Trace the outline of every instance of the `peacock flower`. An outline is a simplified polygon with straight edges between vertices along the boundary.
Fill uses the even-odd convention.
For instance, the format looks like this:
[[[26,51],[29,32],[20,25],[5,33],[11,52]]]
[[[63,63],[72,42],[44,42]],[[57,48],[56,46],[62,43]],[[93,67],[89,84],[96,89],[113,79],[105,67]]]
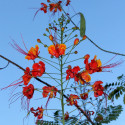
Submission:
[[[39,107],[35,110],[33,107],[30,109],[31,113],[33,113],[36,118],[37,116],[37,120],[39,120],[43,118],[43,114],[44,110],[42,107],[43,106]]]
[[[95,54],[93,61],[92,59],[90,63],[88,63],[88,60],[90,56],[87,54],[87,56],[86,54],[84,58],[86,59],[84,61],[85,67],[89,74],[91,74],[95,72],[101,72],[102,71],[101,64],[102,66],[100,59],[98,60],[95,58],[97,57]]]
[[[53,3],[49,4],[50,8],[49,9],[50,11],[54,11],[54,13],[58,11],[56,10],[62,11],[60,3],[61,5],[62,1],[57,2],[59,3]]]
[[[79,70],[80,72],[80,67],[78,66],[73,67],[73,68],[69,65],[67,70],[66,71],[67,74],[66,79],[67,80],[70,78],[74,78],[74,80],[78,82],[78,80],[79,80],[77,76],[78,72]]]
[[[88,97],[88,93],[84,93],[80,94],[81,99],[86,100]]]
[[[51,55],[57,57],[55,58],[59,58],[60,55],[65,55],[66,45],[64,44],[58,44],[54,45],[50,45],[48,48],[49,55],[50,53]]]
[[[68,106],[69,105],[73,106],[71,105],[77,105],[77,100],[75,100],[80,98],[76,95],[72,94],[70,94],[70,97],[65,101],[69,102]]]
[[[30,68],[28,66],[24,72],[24,75],[22,77],[24,84],[24,85],[28,85],[28,84],[30,81],[32,77],[32,76],[30,72]]]
[[[49,94],[49,98],[52,98],[56,96],[56,93],[57,93],[58,89],[56,87],[52,86],[52,87],[45,86],[42,88],[43,89],[43,93],[42,94],[45,99],[48,95]],[[50,94],[49,94],[50,93]]]
[[[34,63],[32,67],[33,68],[32,71],[32,76],[35,77],[40,76],[38,77],[42,76],[45,71],[45,64],[41,61],[38,62],[40,63]]]
[[[108,68],[112,68],[121,64],[123,62],[118,62],[103,66],[102,65],[101,61],[99,58],[98,60],[96,59],[97,57],[95,54],[94,59],[92,59],[90,63],[88,61],[90,57],[88,54],[84,56],[85,61],[84,59],[84,61],[85,67],[89,74],[91,74],[97,72],[101,72],[103,69]]]
[[[30,85],[23,87],[23,95],[27,97],[29,99],[31,99],[33,97],[34,91],[34,86],[32,84],[28,84]]]
[[[96,81],[92,86],[94,92],[94,96],[97,97],[102,95],[103,93],[104,88],[103,87],[101,84],[104,82],[100,81]]]
[[[71,1],[69,0],[67,0],[66,5],[67,7],[69,5]]]
[[[47,13],[47,5],[45,3],[41,3],[42,8],[41,6],[40,10],[43,11],[45,12],[43,13]]]
[[[38,56],[40,52],[39,50],[39,46],[37,44],[34,49],[32,46],[31,48],[28,52],[28,53],[25,57],[25,59],[32,60],[36,59]]]
[[[65,118],[63,119],[67,120],[69,117],[69,113],[67,111],[65,114]]]
[[[40,53],[38,45],[35,46],[35,48],[31,47],[31,48],[28,52],[28,50],[25,45],[24,40],[23,43],[27,51],[26,53],[13,39],[12,42],[13,40],[13,44],[10,45],[19,52],[27,56],[25,56],[25,59],[32,60],[33,60],[38,57],[39,53]]]
[[[83,71],[81,74],[81,78],[85,80],[86,82],[90,82],[91,81],[91,77],[88,72],[89,71]]]

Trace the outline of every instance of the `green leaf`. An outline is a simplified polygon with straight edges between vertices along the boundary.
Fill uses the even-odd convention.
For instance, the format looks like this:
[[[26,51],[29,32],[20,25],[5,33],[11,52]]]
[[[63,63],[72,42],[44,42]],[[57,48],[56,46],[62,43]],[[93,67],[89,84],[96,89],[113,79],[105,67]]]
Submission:
[[[86,22],[83,14],[81,12],[80,14],[80,35],[82,38],[85,34],[86,28]]]
[[[112,121],[117,119],[122,111],[123,110],[121,105],[115,106],[110,105],[110,106],[107,107],[107,109],[102,108],[100,113],[98,113],[96,119],[95,117],[95,121],[101,125],[101,123],[110,123]]]
[[[117,100],[120,96],[120,94],[121,96],[123,91],[124,93],[125,89],[123,86],[120,86],[115,89],[110,93],[108,98],[109,100],[114,98],[114,95]]]

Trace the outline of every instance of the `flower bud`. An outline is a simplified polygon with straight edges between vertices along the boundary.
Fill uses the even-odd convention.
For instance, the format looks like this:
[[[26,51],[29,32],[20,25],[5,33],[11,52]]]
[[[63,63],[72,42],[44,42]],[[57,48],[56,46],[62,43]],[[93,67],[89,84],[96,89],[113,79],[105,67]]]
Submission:
[[[71,20],[67,20],[67,23],[71,22],[69,21]]]
[[[48,28],[46,28],[46,31],[49,32]]]
[[[44,46],[45,47],[47,47],[46,43]]]
[[[71,65],[68,65],[68,69],[71,69],[72,68]]]
[[[74,45],[77,45],[79,41],[79,39],[77,37],[74,41]]]
[[[79,52],[77,51],[73,52],[76,54]]]
[[[64,31],[64,27],[62,27],[62,31]]]
[[[51,35],[49,35],[49,38],[52,42],[53,40],[53,36]]]
[[[45,32],[43,35],[46,36]]]
[[[36,40],[38,41],[36,42],[41,43],[41,40],[39,39]]]
[[[83,38],[84,41],[86,39],[86,35],[84,35]]]

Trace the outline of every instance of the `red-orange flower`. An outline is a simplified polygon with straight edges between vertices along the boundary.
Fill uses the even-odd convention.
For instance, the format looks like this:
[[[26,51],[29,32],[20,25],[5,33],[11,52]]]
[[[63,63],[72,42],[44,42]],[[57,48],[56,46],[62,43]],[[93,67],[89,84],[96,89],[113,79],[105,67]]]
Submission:
[[[101,84],[104,82],[100,81],[96,81],[92,86],[94,92],[94,96],[97,97],[102,95],[103,93],[104,88],[103,87]]]
[[[67,111],[65,114],[65,119],[66,121],[69,117],[69,113]]]
[[[35,48],[31,47],[29,51],[27,49],[25,45],[25,43],[24,45],[27,51],[26,53],[23,49],[22,50],[20,46],[18,46],[18,44],[13,40],[14,45],[11,44],[13,48],[15,48],[19,52],[27,56],[25,56],[25,59],[32,60],[36,59],[38,56],[39,55],[40,51],[39,51],[39,46],[38,45],[35,46]],[[23,43],[24,43],[24,42]]]
[[[41,6],[40,10],[44,11],[44,13],[47,13],[47,5],[43,3],[41,3],[42,8]]]
[[[52,98],[56,96],[56,93],[57,93],[58,89],[56,87],[52,86],[52,87],[45,86],[42,88],[43,89],[43,93],[42,94],[45,99],[48,95],[49,94],[49,98]],[[50,94],[49,94],[50,93]]]
[[[37,44],[34,49],[32,46],[31,48],[28,52],[28,53],[25,57],[25,59],[32,60],[33,60],[38,57],[39,53],[40,53],[39,48],[39,46]]]
[[[89,71],[83,71],[81,74],[81,78],[85,80],[86,82],[90,82],[91,81],[91,77],[88,72]]]
[[[61,5],[62,1],[57,2],[59,3],[52,3],[48,5],[50,5],[50,9],[49,7],[50,11],[53,11],[54,9],[54,13],[58,11],[56,10],[62,11],[60,3]]]
[[[28,84],[30,81],[32,77],[30,73],[30,68],[28,66],[24,72],[24,75],[22,76],[24,84],[24,85],[28,85]]]
[[[88,93],[83,93],[81,94],[80,95],[81,99],[82,99],[86,100],[88,97]]]
[[[70,94],[70,97],[65,101],[69,102],[68,106],[69,105],[73,106],[71,105],[77,105],[77,100],[75,100],[80,98],[76,95],[72,94]]]
[[[32,84],[28,84],[30,85],[23,87],[23,95],[27,97],[29,99],[31,99],[33,97],[34,91],[34,86]]]
[[[42,76],[45,71],[45,64],[41,61],[38,62],[40,63],[34,63],[32,67],[33,68],[32,72],[32,76],[36,77],[39,76],[39,77]]]
[[[55,45],[50,45],[48,48],[48,50],[49,54],[50,54],[56,57],[57,58],[59,58],[60,55],[65,55],[66,45],[64,44],[57,44]]]
[[[94,56],[94,59],[90,61],[92,62],[88,63],[88,60],[90,56],[88,54],[84,56],[86,57],[83,58],[85,58],[84,62],[86,70],[90,73],[88,74],[91,74],[95,72],[101,72],[102,71],[101,64],[102,66],[100,59],[98,60],[95,58],[98,56]]]
[[[96,72],[100,72],[103,70],[101,69],[108,68],[112,68],[116,66],[121,64],[122,62],[113,63],[105,66],[102,66],[102,64],[99,58],[97,61],[96,57],[97,57],[95,54],[94,59],[93,58],[89,64],[88,60],[90,57],[88,54],[84,56],[85,60],[84,61],[85,67],[89,74],[91,74]]]
[[[69,65],[67,70],[66,71],[67,74],[66,79],[67,80],[70,78],[74,78],[74,80],[78,82],[78,80],[79,80],[77,76],[78,72],[79,70],[80,72],[80,67],[79,66],[75,66],[72,70],[72,67]]]
[[[71,1],[69,0],[67,0],[66,6],[68,6],[69,5]]]
[[[44,110],[42,107],[43,106],[39,107],[35,110],[33,107],[30,109],[31,113],[33,113],[36,118],[37,116],[37,120],[38,120],[43,118],[43,114]]]

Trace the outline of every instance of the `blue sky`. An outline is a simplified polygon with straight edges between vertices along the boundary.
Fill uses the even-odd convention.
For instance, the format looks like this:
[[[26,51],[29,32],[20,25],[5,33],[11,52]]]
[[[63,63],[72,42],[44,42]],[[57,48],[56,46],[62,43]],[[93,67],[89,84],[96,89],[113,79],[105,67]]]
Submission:
[[[21,33],[28,49],[29,47],[37,45],[36,39],[40,37],[42,41],[48,42],[46,41],[48,40],[41,35],[45,32],[45,29],[52,20],[51,14],[45,14],[40,11],[33,22],[33,17],[37,9],[32,9],[40,7],[41,0],[23,0],[19,1],[15,0],[0,0],[0,54],[10,59],[20,65],[24,68],[28,66],[32,66],[31,62],[24,59],[24,55],[19,53],[10,46],[11,38],[12,38],[23,48],[22,40],[20,33]],[[89,1],[81,0],[72,0],[71,7],[65,9],[72,15],[78,12],[82,12],[85,16],[86,20],[86,34],[97,44],[104,49],[121,53],[125,53],[125,38],[124,40],[125,34],[125,0],[116,1],[118,0],[107,0],[103,1],[97,0],[87,0]],[[0,99],[1,104],[0,108],[1,116],[0,118],[1,124],[8,125],[8,124],[17,125],[23,125],[23,119],[26,115],[26,111],[21,110],[20,105],[20,99],[18,100],[9,107],[9,101],[11,89],[9,89],[0,92]],[[6,69],[0,71],[0,88],[4,87],[8,85],[19,78],[24,74],[21,70],[16,67],[10,64]],[[114,55],[103,52],[98,49],[94,46],[87,40],[80,46],[81,53],[79,53],[84,55],[88,53],[90,54],[92,58],[96,54],[102,61],[104,63],[111,59]],[[108,82],[116,81],[118,76],[125,73],[125,63],[124,63],[117,67],[112,70],[113,73],[105,73],[98,75],[98,79],[103,81]],[[125,112],[123,111],[118,120],[109,124],[110,125],[116,125],[118,124],[123,125],[124,121]],[[26,124],[34,124],[34,119],[31,114],[28,120],[27,118],[25,121]],[[117,56],[111,61],[114,62],[121,60],[125,60],[125,57]],[[7,63],[7,62],[0,58],[0,67],[4,67]],[[41,45],[41,53],[43,56],[47,54],[47,52]],[[121,104],[123,98],[120,98],[116,104]],[[79,16],[76,16],[75,19],[79,23]],[[39,104],[41,100],[36,100],[37,104]],[[93,77],[93,81],[97,79]],[[55,16],[58,17],[58,14]],[[123,104],[123,108],[125,107]]]

